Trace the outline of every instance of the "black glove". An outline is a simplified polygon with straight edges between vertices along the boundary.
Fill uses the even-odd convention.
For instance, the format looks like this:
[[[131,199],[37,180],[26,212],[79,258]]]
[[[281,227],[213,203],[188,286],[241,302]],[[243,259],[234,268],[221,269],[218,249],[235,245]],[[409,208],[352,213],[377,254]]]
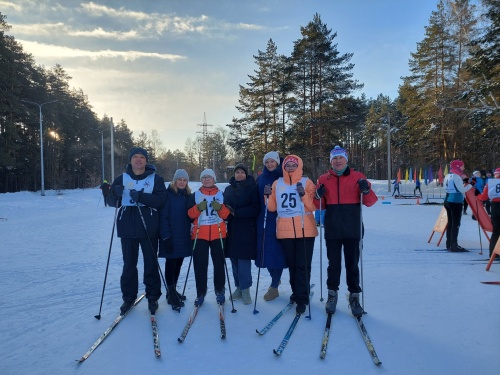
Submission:
[[[298,182],[296,185],[296,189],[300,197],[303,197],[305,194],[305,190],[301,182]]]
[[[172,238],[167,238],[163,240],[163,244],[166,252],[168,253],[172,253],[174,249],[173,247]]]
[[[219,211],[220,211],[222,207],[221,203],[217,202],[219,201],[214,200],[213,202],[212,200],[211,206],[214,210]]]
[[[113,195],[114,193],[115,197],[121,197],[123,195],[124,187],[120,185],[116,185],[113,190]]]
[[[475,186],[477,181],[476,177],[472,177],[471,181],[470,179],[470,184],[473,186]]]
[[[225,205],[228,210],[229,210],[232,216],[235,216],[235,212],[234,208],[233,208],[230,206],[226,204],[227,205]]]
[[[263,193],[264,191],[264,195],[268,196],[272,194],[272,189],[271,185],[265,185],[264,188]]]
[[[142,195],[142,193],[144,189],[141,189],[141,191],[137,191],[134,189],[133,188],[130,192],[130,196],[132,200],[136,203],[138,203]]]
[[[322,184],[320,184],[316,190],[315,194],[315,198],[319,200],[320,199],[323,197],[326,190],[325,186]]]
[[[363,179],[359,179],[358,182],[359,187],[360,191],[364,194],[368,194],[370,190],[370,188],[367,180]]]
[[[207,202],[208,201],[204,200],[198,204],[197,207],[200,212],[204,212],[202,211],[206,210],[207,206]]]

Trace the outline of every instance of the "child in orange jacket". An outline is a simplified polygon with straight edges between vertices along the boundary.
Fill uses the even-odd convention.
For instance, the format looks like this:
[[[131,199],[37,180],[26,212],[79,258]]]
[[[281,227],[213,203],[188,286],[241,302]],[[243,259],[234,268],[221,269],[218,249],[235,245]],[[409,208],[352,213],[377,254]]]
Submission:
[[[213,169],[206,169],[201,173],[200,178],[202,185],[199,190],[192,194],[190,204],[188,204],[188,216],[194,220],[194,225],[192,238],[195,242],[193,252],[193,263],[196,281],[197,297],[195,301],[196,306],[202,306],[207,290],[207,282],[208,260],[209,250],[211,255],[214,271],[214,286],[216,298],[218,304],[224,304],[225,300],[225,274],[224,272],[225,260],[224,250],[227,231],[225,219],[229,216],[230,212],[223,203],[223,194],[216,185],[216,177]]]

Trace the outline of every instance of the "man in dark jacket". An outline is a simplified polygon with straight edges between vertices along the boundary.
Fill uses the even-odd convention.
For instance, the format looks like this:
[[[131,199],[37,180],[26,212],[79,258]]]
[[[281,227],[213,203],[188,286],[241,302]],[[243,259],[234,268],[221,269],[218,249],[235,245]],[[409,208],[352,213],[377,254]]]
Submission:
[[[353,316],[361,316],[364,312],[359,303],[360,283],[360,277],[358,264],[360,257],[360,248],[362,236],[361,197],[363,205],[370,207],[376,202],[377,198],[365,176],[360,172],[350,169],[347,164],[348,158],[346,150],[336,145],[330,154],[331,169],[319,178],[314,202],[318,209],[321,198],[322,207],[326,208],[324,223],[327,254],[329,260],[327,285],[328,289],[328,299],[326,305],[326,312],[332,315],[335,311],[338,298],[337,292],[339,288],[341,272],[342,249],[343,247],[347,286],[350,293],[349,302]]]
[[[161,282],[158,270],[157,250],[158,246],[159,220],[159,210],[165,202],[167,195],[164,179],[155,173],[155,166],[148,164],[148,154],[144,148],[134,147],[130,153],[130,163],[126,168],[126,172],[116,178],[113,182],[107,200],[109,205],[114,207],[121,206],[117,218],[117,234],[121,239],[122,251],[124,264],[120,281],[123,301],[121,308],[121,314],[125,314],[133,305],[138,293],[138,273],[137,268],[139,244],[143,253],[144,265],[144,283],[146,287],[146,296],[151,314],[155,313],[158,306],[158,300],[161,295]]]
[[[110,184],[106,181],[108,180],[104,180],[102,184],[100,185],[100,189],[101,189],[104,202],[106,208],[108,206],[107,201],[107,197],[109,193],[110,189]]]

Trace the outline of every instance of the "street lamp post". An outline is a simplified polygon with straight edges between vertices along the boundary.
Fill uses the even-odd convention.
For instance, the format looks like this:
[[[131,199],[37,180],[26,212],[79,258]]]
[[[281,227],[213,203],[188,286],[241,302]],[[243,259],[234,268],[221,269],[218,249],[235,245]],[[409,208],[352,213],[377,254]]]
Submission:
[[[25,100],[20,101],[36,105],[39,107],[39,111],[40,143],[40,149],[41,177],[41,196],[45,196],[44,174],[44,165],[43,144],[43,129],[42,122],[43,124],[42,110],[42,106],[48,104],[53,103],[58,101],[56,100],[42,103],[38,103]]]

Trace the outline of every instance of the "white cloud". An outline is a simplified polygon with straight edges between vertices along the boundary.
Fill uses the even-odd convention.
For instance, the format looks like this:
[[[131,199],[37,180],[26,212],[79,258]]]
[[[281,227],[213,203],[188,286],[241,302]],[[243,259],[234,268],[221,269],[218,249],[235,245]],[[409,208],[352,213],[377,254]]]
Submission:
[[[68,58],[87,57],[94,60],[102,58],[121,58],[126,61],[130,61],[140,58],[150,58],[166,60],[174,62],[186,58],[185,56],[135,51],[130,51],[102,50],[94,51],[78,49],[35,42],[22,40],[18,40],[27,52],[32,54],[36,57],[43,58]]]
[[[69,31],[68,34],[69,36],[84,37],[91,37],[105,39],[110,39],[123,41],[127,40],[140,39],[145,38],[140,35],[134,30],[125,32],[111,31],[107,31],[99,27],[89,31],[78,30],[74,31]]]
[[[19,5],[12,2],[6,1],[2,1],[0,0],[0,8],[4,9],[5,8],[9,8],[15,10],[13,11],[21,12],[22,10],[22,6]],[[3,11],[2,13],[4,13]]]

